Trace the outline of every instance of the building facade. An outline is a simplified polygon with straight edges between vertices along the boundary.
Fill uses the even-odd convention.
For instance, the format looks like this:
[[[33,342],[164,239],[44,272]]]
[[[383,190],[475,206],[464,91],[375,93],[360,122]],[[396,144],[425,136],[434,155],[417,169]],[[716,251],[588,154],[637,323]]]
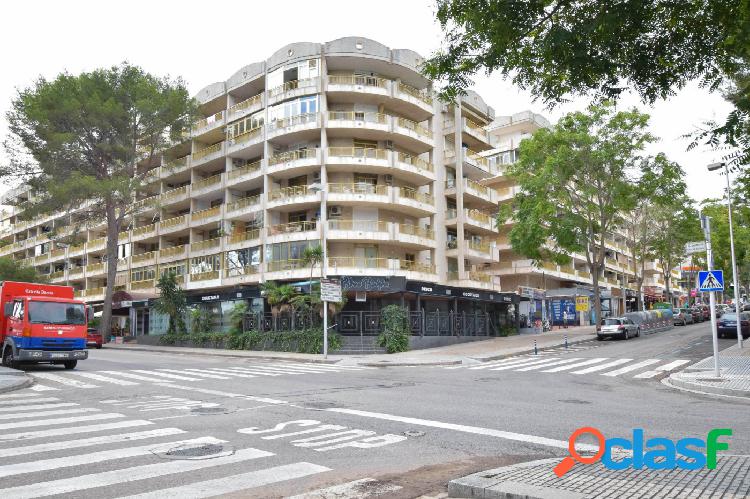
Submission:
[[[164,321],[148,309],[148,299],[156,296],[157,277],[167,270],[176,273],[192,302],[205,304],[224,315],[235,299],[248,300],[254,310],[264,309],[258,285],[268,281],[288,282],[300,286],[323,275],[341,277],[350,298],[348,310],[377,310],[387,302],[403,303],[413,310],[492,313],[494,327],[510,319],[512,297],[501,295],[501,276],[486,271],[499,262],[494,216],[501,196],[482,182],[496,175],[489,160],[481,154],[492,149],[489,127],[495,112],[473,91],[452,106],[435,99],[430,84],[417,70],[424,59],[411,50],[391,49],[369,39],[350,37],[323,43],[295,43],[280,49],[267,60],[244,66],[227,80],[206,86],[196,95],[202,115],[185,141],[163,152],[156,163],[139,165],[148,182],[134,201],[136,210],[127,230],[119,235],[120,250],[116,283],[106,283],[105,224],[87,226],[82,243],[72,246],[48,239],[47,233],[65,234],[75,213],[53,213],[24,223],[19,216],[33,194],[22,187],[5,196],[13,205],[4,218],[2,254],[11,256],[49,276],[52,282],[72,285],[79,297],[94,304],[102,301],[106,285],[116,286],[115,306],[128,311],[137,335],[164,329]],[[305,247],[323,244],[327,258],[312,270],[300,260]]]

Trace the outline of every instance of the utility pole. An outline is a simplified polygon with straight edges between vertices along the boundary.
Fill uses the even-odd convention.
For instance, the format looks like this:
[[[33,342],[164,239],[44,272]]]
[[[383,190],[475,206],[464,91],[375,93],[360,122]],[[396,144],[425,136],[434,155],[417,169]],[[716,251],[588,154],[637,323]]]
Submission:
[[[715,312],[716,306],[715,291],[709,291],[710,315],[713,347],[714,367],[714,372],[716,379],[721,377],[719,365],[719,355],[717,329],[716,316]],[[713,270],[713,257],[711,244],[710,223],[710,217],[701,215],[701,223],[706,239],[707,261],[707,265],[709,272]],[[740,321],[739,312],[737,318],[738,324]]]

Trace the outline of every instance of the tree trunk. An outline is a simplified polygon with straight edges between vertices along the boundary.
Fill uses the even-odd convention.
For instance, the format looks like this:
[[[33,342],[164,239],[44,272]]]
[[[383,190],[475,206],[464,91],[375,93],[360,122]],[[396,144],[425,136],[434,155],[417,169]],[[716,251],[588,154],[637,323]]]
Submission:
[[[106,252],[107,258],[107,283],[105,291],[100,332],[104,335],[111,334],[112,327],[112,298],[115,284],[117,269],[117,263],[118,237],[120,225],[113,200],[109,199],[105,201],[107,230]]]
[[[592,270],[592,281],[594,296],[594,310],[595,320],[593,321],[595,326],[601,325],[601,304],[599,284],[599,266],[595,264]]]

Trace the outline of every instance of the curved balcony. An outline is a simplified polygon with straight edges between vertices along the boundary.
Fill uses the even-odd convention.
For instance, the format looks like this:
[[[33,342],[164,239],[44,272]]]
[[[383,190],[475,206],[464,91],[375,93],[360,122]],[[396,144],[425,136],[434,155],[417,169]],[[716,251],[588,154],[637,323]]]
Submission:
[[[464,172],[467,176],[478,178],[485,178],[494,175],[491,169],[489,160],[473,150],[465,148],[463,152]]]
[[[230,106],[227,110],[227,115],[232,119],[237,119],[253,113],[263,108],[263,92]]]
[[[339,240],[365,242],[382,243],[392,240],[392,235],[388,222],[377,220],[368,221],[364,220],[350,220],[330,219],[328,222],[328,230],[326,236],[328,240]]]
[[[481,263],[487,263],[499,260],[496,247],[492,245],[487,241],[465,240],[463,244],[463,257],[471,261]],[[448,244],[446,256],[452,258],[459,258],[459,250],[457,246],[458,241],[452,239]]]
[[[320,234],[317,222],[313,221],[306,221],[304,222],[294,222],[282,224],[278,224],[269,226],[266,240],[266,244],[270,244],[284,242],[300,240],[313,240],[320,239]]]
[[[188,245],[181,245],[165,248],[159,249],[159,263],[164,263],[182,259],[186,258],[187,256]]]
[[[359,257],[348,257],[329,257],[327,273],[330,275],[357,275],[380,276],[401,275],[405,276],[409,279],[420,280],[435,280],[435,267],[429,264],[397,259],[399,258]]]
[[[392,94],[394,98],[407,104],[423,115],[422,119],[426,119],[433,114],[433,99],[429,91],[425,90],[420,90],[402,82],[394,82]]]
[[[280,208],[284,208],[285,211],[296,210],[305,206],[309,207],[320,203],[321,196],[319,191],[309,189],[308,186],[292,186],[270,191],[268,194],[267,209]]]
[[[327,86],[327,92],[334,93],[348,101],[367,102],[377,103],[384,97],[390,96],[391,92],[391,81],[384,78],[350,74],[352,75],[328,75]]]
[[[191,226],[194,227],[216,222],[220,221],[222,214],[221,205],[219,205],[214,207],[206,209],[201,210],[191,213]]]
[[[191,129],[193,136],[201,135],[224,125],[225,121],[224,111],[220,111],[212,115],[197,121],[193,125]]]
[[[225,155],[225,148],[226,144],[225,141],[221,141],[193,152],[191,156],[192,160],[191,162],[193,167],[218,159]]]
[[[399,151],[395,153],[393,163],[395,168],[402,172],[401,176],[417,184],[435,180],[434,165],[430,162],[417,156]]]
[[[382,137],[390,131],[390,116],[384,114],[372,112],[334,111],[329,111],[326,127],[332,130],[347,130],[347,134],[356,133],[358,138],[365,139],[377,139]],[[331,135],[335,134],[335,131]]]
[[[430,150],[434,145],[433,135],[430,129],[414,121],[401,117],[393,117],[393,133],[401,135],[400,141],[404,142],[407,148],[411,150],[422,152]]]
[[[415,249],[427,249],[436,247],[435,235],[433,230],[428,228],[411,224],[398,224],[395,236],[396,240],[403,246]]]
[[[490,142],[489,133],[485,127],[478,124],[468,118],[464,117],[462,120],[462,141],[470,147],[479,150],[485,150],[493,148]]]
[[[496,234],[498,231],[496,227],[495,220],[492,216],[477,210],[472,210],[464,208],[464,225],[467,226],[472,227],[476,232]]]
[[[166,191],[160,195],[159,200],[162,206],[167,206],[185,202],[189,200],[190,192],[190,185],[186,185],[181,187],[180,187]]]
[[[329,147],[327,150],[327,156],[325,160],[328,170],[333,171],[352,171],[351,166],[358,166],[357,171],[371,173],[385,172],[389,170],[392,164],[388,150],[384,149],[355,147]]]
[[[315,148],[311,149],[302,149],[291,151],[287,151],[275,154],[268,158],[267,174],[288,177],[300,175],[312,171],[320,169],[321,161],[320,149]]]
[[[292,99],[300,96],[314,94],[320,92],[320,77],[310,78],[290,81],[276,87],[268,89],[268,106],[284,100]]]
[[[267,138],[271,139],[290,134],[296,134],[312,130],[317,131],[321,126],[321,117],[320,113],[306,113],[268,122]],[[308,133],[307,136],[313,136]]]
[[[252,185],[252,181],[262,178],[262,160],[259,160],[252,163],[246,164],[242,166],[234,167],[227,172],[226,179],[227,177],[226,183],[227,187],[240,187]]]
[[[480,184],[468,178],[463,178],[463,191],[464,199],[473,203],[489,206],[496,206],[498,203],[498,191],[489,187]],[[445,195],[451,198],[455,199],[457,195],[457,188],[455,179],[446,181],[446,186]]]
[[[394,188],[393,202],[398,205],[400,210],[411,215],[422,217],[428,216],[435,213],[434,198],[432,194],[419,191],[415,189],[407,187]]]
[[[224,173],[220,173],[215,175],[198,180],[191,184],[191,195],[194,197],[204,196],[215,192],[222,189],[224,186],[223,179],[224,181]]]
[[[232,201],[226,204],[225,213],[226,217],[238,218],[248,220],[256,214],[261,208],[261,199],[260,195],[255,195],[242,198]]]
[[[264,139],[264,126],[260,126],[240,134],[232,136],[227,136],[227,154],[236,154],[257,145],[258,153],[262,149],[261,145]]]
[[[378,204],[386,206],[391,204],[390,188],[385,185],[374,185],[367,183],[327,183],[327,202],[330,204],[350,205],[355,204]]]
[[[244,248],[259,244],[260,242],[261,233],[260,229],[254,229],[243,232],[236,233],[226,236],[225,244],[227,250],[235,250]]]
[[[297,259],[289,259],[287,260],[273,260],[265,263],[266,271],[264,277],[266,281],[273,280],[286,280],[293,279],[310,278],[310,267],[303,260]],[[320,268],[313,269],[313,276],[320,276]]]
[[[188,228],[188,217],[185,215],[179,215],[181,216],[174,217],[160,221],[159,224],[159,234],[162,235],[173,233]]]

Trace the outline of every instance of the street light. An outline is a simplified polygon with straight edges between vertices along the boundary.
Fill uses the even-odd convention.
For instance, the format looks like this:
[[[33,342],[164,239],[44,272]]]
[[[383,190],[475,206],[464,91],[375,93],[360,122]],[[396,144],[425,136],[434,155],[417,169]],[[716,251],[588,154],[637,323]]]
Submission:
[[[743,340],[741,330],[739,291],[738,275],[735,254],[733,234],[732,211],[732,203],[731,199],[732,195],[728,166],[725,162],[718,162],[707,165],[708,171],[715,171],[723,168],[727,179],[728,218],[729,224],[732,272],[733,276],[734,290],[734,297],[735,309],[737,316],[737,336],[739,348],[743,348]]]

